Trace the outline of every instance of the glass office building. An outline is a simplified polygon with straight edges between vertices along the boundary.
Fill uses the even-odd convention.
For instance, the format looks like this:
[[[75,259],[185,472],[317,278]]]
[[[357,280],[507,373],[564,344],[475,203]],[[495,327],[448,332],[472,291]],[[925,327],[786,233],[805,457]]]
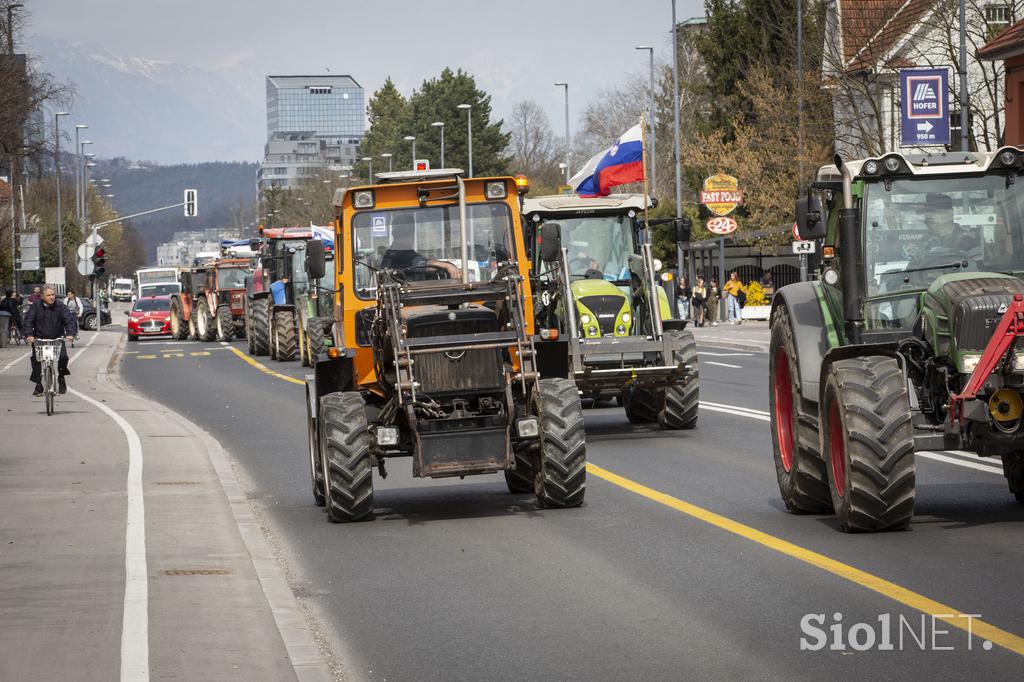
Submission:
[[[260,189],[272,186],[288,187],[324,168],[352,166],[356,160],[358,147],[365,132],[365,105],[363,88],[349,75],[297,76],[267,76],[267,143],[259,180]]]

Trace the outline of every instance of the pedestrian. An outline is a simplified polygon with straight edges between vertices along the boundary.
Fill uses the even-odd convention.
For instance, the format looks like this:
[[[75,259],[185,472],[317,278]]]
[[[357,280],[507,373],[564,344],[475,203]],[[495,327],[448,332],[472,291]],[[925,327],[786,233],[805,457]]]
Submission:
[[[65,304],[72,313],[77,319],[82,316],[83,306],[81,301],[73,290],[68,290],[65,300]]]
[[[692,296],[692,291],[688,284],[686,277],[680,277],[678,282],[676,294],[677,294],[677,310],[680,320],[686,320],[690,319],[690,300]]]
[[[11,317],[10,323],[15,326],[20,332],[23,322],[21,313],[17,298],[13,290],[9,289],[5,291],[3,299],[0,302],[0,310],[8,313]]]
[[[36,286],[33,290],[28,299],[28,304],[33,304],[41,299],[41,291],[40,287]]]
[[[729,324],[742,324],[741,313],[742,304],[741,297],[745,303],[746,293],[746,288],[740,280],[736,271],[732,271],[729,276],[729,279],[722,288],[726,295],[728,320]]]
[[[707,318],[713,328],[718,326],[719,305],[721,293],[716,279],[712,278],[709,285],[706,303]]]
[[[762,289],[764,295],[767,301],[770,302],[775,292],[775,288],[771,270],[765,270],[762,275],[759,283]]]
[[[697,279],[696,283],[692,289],[692,307],[695,326],[700,327],[704,326],[706,313],[705,308],[707,296],[707,287],[705,283],[703,275],[697,275]]]
[[[24,335],[27,342],[33,345],[36,338],[45,339],[53,339],[62,338],[67,341],[73,340],[78,333],[77,320],[64,303],[56,299],[56,292],[53,287],[47,286],[42,289],[40,299],[31,306],[25,318]],[[67,392],[66,378],[70,373],[68,366],[69,360],[65,344],[62,342],[58,365],[58,390],[61,395]],[[33,396],[43,395],[43,388],[41,384],[41,366],[36,358],[34,345],[30,355],[31,369],[30,379],[35,385]]]

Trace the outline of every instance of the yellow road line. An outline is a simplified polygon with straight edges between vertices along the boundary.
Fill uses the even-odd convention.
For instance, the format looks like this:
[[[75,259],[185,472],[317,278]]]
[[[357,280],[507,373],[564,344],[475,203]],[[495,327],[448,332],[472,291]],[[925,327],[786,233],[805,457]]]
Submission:
[[[190,355],[193,356],[209,356],[211,352],[203,351],[199,351],[197,352],[191,352]]]
[[[294,384],[303,385],[306,383],[302,380],[273,371],[233,346],[228,349],[236,355],[257,369],[264,373]]]
[[[1024,655],[1024,638],[989,624],[978,618],[968,618],[968,614],[914,592],[884,579],[776,537],[628,479],[589,462],[587,468],[588,473],[634,493],[719,528],[850,581],[907,606],[1020,655]]]
[[[143,355],[141,354],[137,356],[137,359],[141,360],[150,359],[155,359],[157,356],[154,354],[149,354]]]

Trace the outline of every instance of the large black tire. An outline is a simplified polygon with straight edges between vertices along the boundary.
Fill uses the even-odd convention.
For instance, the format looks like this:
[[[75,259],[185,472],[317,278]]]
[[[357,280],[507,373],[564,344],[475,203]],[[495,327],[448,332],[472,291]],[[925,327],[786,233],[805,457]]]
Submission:
[[[293,309],[275,310],[273,324],[274,346],[273,360],[282,361],[291,361],[296,359],[298,348],[298,336],[295,313]]]
[[[229,306],[224,305],[217,308],[216,316],[216,324],[217,340],[226,342],[232,340],[234,336],[234,326],[232,314]]]
[[[308,344],[310,366],[316,367],[318,354],[326,353],[328,346],[326,342],[325,322],[323,318],[317,317],[312,317],[307,321],[306,330],[306,336]]]
[[[537,461],[539,450],[538,443],[535,441],[521,444],[514,448],[514,455],[516,466],[515,470],[508,470],[504,472],[506,482],[509,492],[515,494],[535,492]]]
[[[665,333],[672,341],[673,361],[676,365],[683,363],[693,368],[693,374],[685,384],[666,386],[664,393],[664,406],[659,415],[659,423],[662,429],[670,430],[693,429],[697,426],[699,403],[699,384],[697,348],[692,332],[688,330],[672,330]]]
[[[261,356],[268,355],[270,350],[270,307],[271,303],[269,298],[252,299],[250,307],[253,351],[252,355]]]
[[[254,338],[251,325],[253,300],[247,296],[244,312],[243,324],[245,331],[245,337],[247,344],[247,351],[250,356],[255,355]]]
[[[315,505],[321,507],[325,506],[326,502],[324,491],[324,472],[320,455],[320,443],[318,435],[318,426],[312,414],[309,391],[309,387],[307,384],[306,391],[307,423],[311,485]]]
[[[373,483],[369,433],[361,394],[354,392],[335,392],[320,398],[319,450],[324,471],[325,506],[329,520],[333,522],[346,522],[363,520],[373,516]]]
[[[204,297],[197,304],[195,313],[196,321],[196,335],[198,340],[205,342],[210,342],[215,340],[217,334],[215,317]]]
[[[44,401],[47,416],[53,415],[54,409],[54,398],[57,387],[57,382],[54,376],[55,370],[51,364],[43,368]]]
[[[635,424],[652,423],[657,422],[663,409],[665,397],[663,389],[631,388],[622,393],[623,405],[628,420]]]
[[[170,314],[171,330],[173,338],[180,341],[185,340],[189,338],[189,323],[184,318],[184,314],[179,297],[175,297],[171,299],[170,308]]]
[[[1014,495],[1017,502],[1024,504],[1024,453],[1018,452],[1006,454],[1002,455],[1004,474],[1008,481],[1010,492]]]
[[[911,412],[904,375],[895,357],[873,355],[836,361],[829,367],[822,407],[821,442],[822,452],[827,454],[828,480],[835,512],[843,530],[850,532],[904,529],[910,524],[914,511],[916,473]]]
[[[773,453],[778,484],[782,498],[788,510],[795,513],[831,513],[833,509],[824,460],[819,453],[817,396],[804,397],[802,393],[797,352],[788,311],[784,306],[779,306],[772,317],[769,363],[769,396]]]
[[[298,353],[300,364],[305,367],[311,366],[309,347],[309,341],[306,328],[302,323],[301,318],[297,314],[296,319],[298,331]]]
[[[540,471],[535,491],[540,505],[550,508],[566,508],[580,506],[584,500],[586,484],[586,458],[583,413],[577,388],[572,380],[560,378],[539,379],[538,405],[540,416],[541,444]]]

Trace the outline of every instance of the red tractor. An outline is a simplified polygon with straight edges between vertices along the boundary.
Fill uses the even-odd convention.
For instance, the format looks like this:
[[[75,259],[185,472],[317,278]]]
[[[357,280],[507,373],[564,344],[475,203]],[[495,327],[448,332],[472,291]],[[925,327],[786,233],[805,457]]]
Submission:
[[[229,258],[217,260],[183,273],[179,277],[182,287],[181,293],[171,295],[170,307],[171,329],[174,337],[179,340],[193,339],[203,341],[223,340],[228,341],[245,334],[245,280],[251,269],[249,258]]]

